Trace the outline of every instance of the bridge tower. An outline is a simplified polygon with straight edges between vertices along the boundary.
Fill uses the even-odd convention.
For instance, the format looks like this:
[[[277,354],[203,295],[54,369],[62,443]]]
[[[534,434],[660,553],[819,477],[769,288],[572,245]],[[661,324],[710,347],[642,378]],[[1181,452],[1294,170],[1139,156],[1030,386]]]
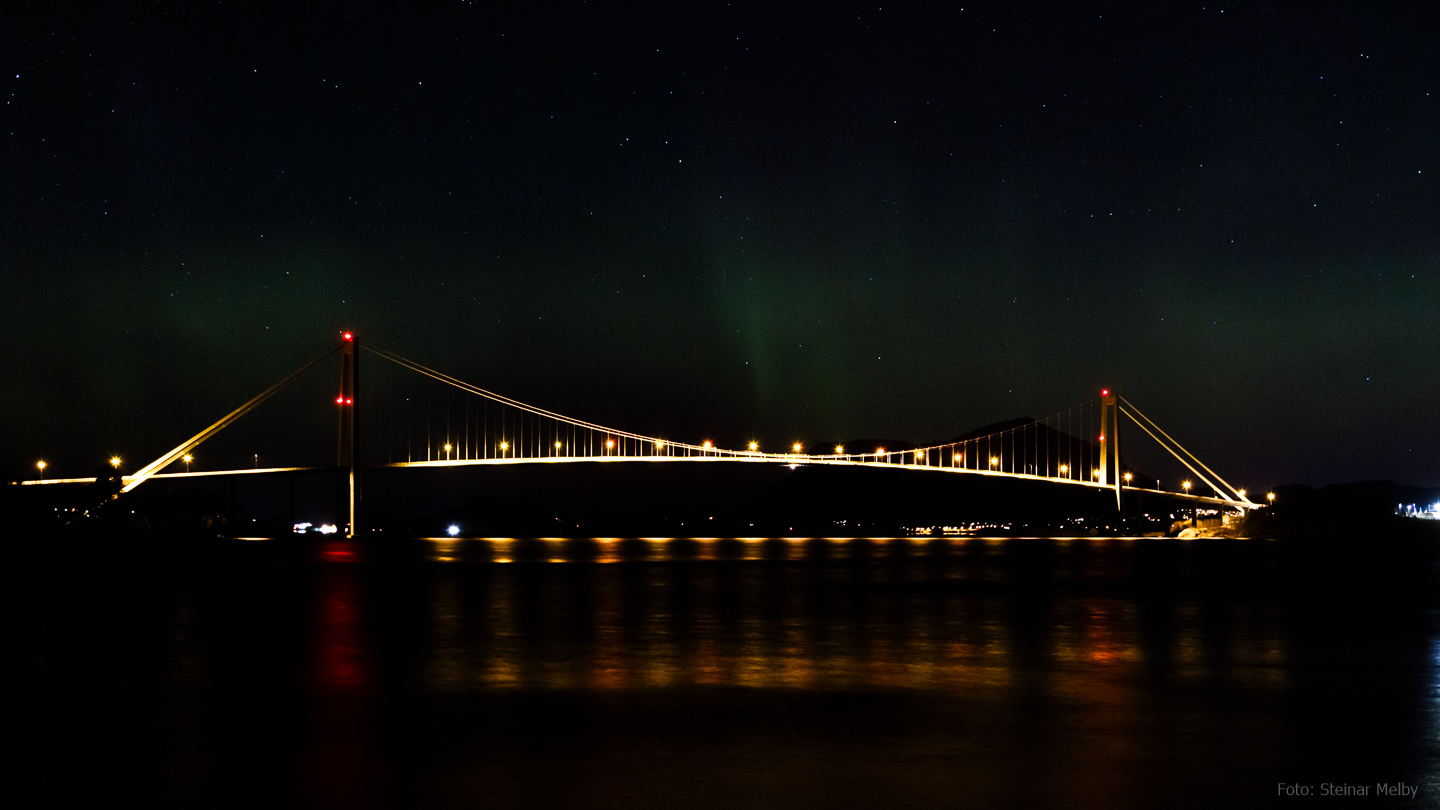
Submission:
[[[357,534],[356,508],[358,499],[356,474],[357,458],[355,443],[359,420],[358,407],[359,370],[358,355],[358,341],[352,332],[344,332],[342,336],[340,393],[336,401],[338,409],[337,465],[340,474],[337,486],[336,510],[337,522],[347,518],[346,536],[353,537]]]
[[[1118,394],[1111,389],[1103,389],[1101,393],[1101,422],[1098,481],[1103,486],[1114,485],[1117,502],[1117,511],[1121,510],[1121,496],[1122,476],[1119,452],[1119,419]],[[1110,462],[1113,457],[1113,473]]]

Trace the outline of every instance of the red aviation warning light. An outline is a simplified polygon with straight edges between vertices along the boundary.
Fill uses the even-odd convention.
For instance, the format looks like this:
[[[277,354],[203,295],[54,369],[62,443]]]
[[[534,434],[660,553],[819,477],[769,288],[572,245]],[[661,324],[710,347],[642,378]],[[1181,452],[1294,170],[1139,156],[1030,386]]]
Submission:
[[[350,332],[345,332],[341,335],[343,340],[349,342],[353,341],[353,334]]]
[[[339,397],[337,397],[336,402],[337,405],[342,405],[346,402],[345,401],[343,396]]]
[[[1102,393],[1101,391],[1102,396],[1109,396],[1110,393],[1108,389],[1102,389]],[[348,340],[349,339],[349,335],[347,333],[346,339]]]

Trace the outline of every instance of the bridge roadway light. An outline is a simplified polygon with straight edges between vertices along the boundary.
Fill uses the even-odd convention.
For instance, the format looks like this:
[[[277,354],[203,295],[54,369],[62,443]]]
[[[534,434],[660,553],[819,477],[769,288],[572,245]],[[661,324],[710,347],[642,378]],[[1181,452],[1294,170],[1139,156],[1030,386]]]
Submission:
[[[48,464],[43,460],[39,460],[36,465],[40,473],[41,480],[44,480],[44,472]]]
[[[613,449],[615,445],[614,439],[608,439],[605,444],[607,452]]]
[[[835,454],[839,455],[844,453],[844,445],[836,445],[835,450]]]
[[[795,442],[792,447],[794,453],[798,454],[802,452],[803,446],[801,442]]]
[[[706,450],[713,449],[713,443],[709,440],[705,440],[701,446]]]
[[[753,452],[758,451],[758,442],[754,441],[748,442],[748,449]]]
[[[1268,492],[1266,498],[1272,505],[1275,500],[1276,496],[1274,492]]]
[[[1182,483],[1182,487],[1188,495],[1190,489],[1192,485],[1190,481],[1187,480]]]
[[[503,455],[509,448],[509,443],[504,441],[499,444],[499,449]]]
[[[450,456],[452,448],[452,444],[446,443],[443,448],[447,455],[447,460],[450,460]]]
[[[1059,467],[1059,472],[1063,475],[1067,474],[1069,470],[1068,465],[1062,464]]]
[[[998,457],[992,456],[989,461],[990,461],[990,467],[994,467],[998,465]]]
[[[186,470],[188,474],[190,471],[190,465],[193,460],[193,455],[186,453],[182,459],[186,465]]]
[[[121,463],[121,458],[117,456],[109,458],[109,462],[112,467],[118,469]]]
[[[1127,484],[1132,480],[1133,474],[1129,472],[1125,472],[1123,476],[1124,480]]]

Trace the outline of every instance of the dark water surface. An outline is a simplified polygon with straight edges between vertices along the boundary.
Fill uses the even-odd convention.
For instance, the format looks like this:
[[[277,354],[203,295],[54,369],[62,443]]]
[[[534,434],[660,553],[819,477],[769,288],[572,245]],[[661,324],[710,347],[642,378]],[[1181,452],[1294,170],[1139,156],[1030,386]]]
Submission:
[[[140,552],[95,546],[43,553],[6,568],[8,659],[24,676],[9,711],[23,807],[135,800],[142,806],[726,808],[735,807],[1230,807],[1321,804],[1431,806],[1440,801],[1440,652],[1432,552],[1422,545],[1374,553],[1378,540],[1308,545],[1297,540],[889,539],[424,540],[367,544],[283,540]],[[1418,787],[1418,798],[1376,798],[1379,782]],[[1368,789],[1369,796],[1320,797],[1325,783]],[[1309,787],[1310,798],[1276,796],[1279,782]]]

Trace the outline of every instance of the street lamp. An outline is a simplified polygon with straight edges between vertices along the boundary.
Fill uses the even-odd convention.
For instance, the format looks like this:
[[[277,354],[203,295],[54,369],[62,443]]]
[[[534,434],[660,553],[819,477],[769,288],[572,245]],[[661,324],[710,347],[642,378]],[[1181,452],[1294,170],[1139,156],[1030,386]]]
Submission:
[[[1133,474],[1129,472],[1125,472],[1123,476],[1124,481],[1128,484],[1133,478]]]
[[[748,442],[748,449],[752,452],[758,451],[758,442],[754,441]]]
[[[444,446],[444,450],[447,455],[447,461],[450,460],[450,456],[452,448],[452,445],[447,442]]]
[[[844,453],[844,445],[836,445],[835,450],[835,454],[840,455]]]
[[[120,457],[117,456],[109,458],[109,462],[112,468],[118,469],[121,463]]]
[[[803,444],[799,442],[795,442],[792,447],[793,452],[797,454],[801,453],[803,448]]]
[[[1187,480],[1182,483],[1182,487],[1188,495],[1190,489],[1192,485],[1190,481]]]
[[[509,443],[503,440],[499,445],[499,449],[501,452],[502,456],[508,451],[509,447]]]
[[[989,460],[991,467],[996,467],[998,464],[998,457],[992,456]]]
[[[44,472],[47,466],[47,462],[43,460],[39,460],[36,465],[40,473],[41,480],[44,480]]]
[[[1273,505],[1276,496],[1274,492],[1269,492],[1266,497],[1269,502]]]
[[[1065,475],[1068,474],[1069,469],[1068,465],[1062,464],[1058,468],[1061,475]]]
[[[187,453],[184,455],[182,460],[186,463],[186,472],[189,473],[190,471],[190,465],[193,459],[193,455]]]
[[[607,452],[614,449],[615,443],[613,439],[608,439],[605,444]]]

